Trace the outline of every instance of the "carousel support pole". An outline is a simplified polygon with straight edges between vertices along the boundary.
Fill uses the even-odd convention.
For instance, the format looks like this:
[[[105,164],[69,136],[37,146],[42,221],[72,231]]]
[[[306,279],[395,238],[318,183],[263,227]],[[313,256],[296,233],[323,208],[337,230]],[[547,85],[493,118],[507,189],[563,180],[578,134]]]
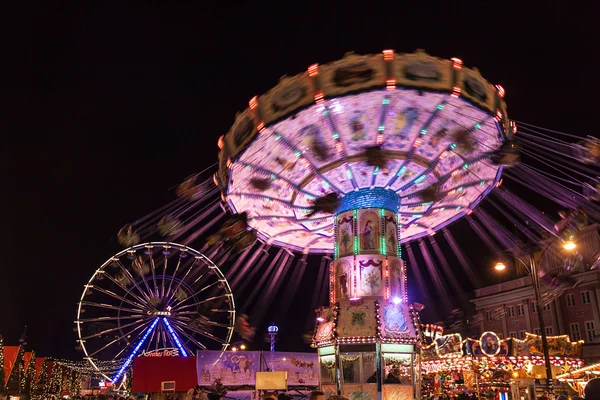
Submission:
[[[337,395],[341,396],[342,394],[342,383],[343,373],[342,358],[340,354],[339,347],[339,345],[335,345],[335,359],[336,377]]]
[[[376,345],[376,370],[377,386],[378,400],[382,400],[382,383],[383,379],[382,374],[382,366],[381,347],[381,343],[377,342]]]

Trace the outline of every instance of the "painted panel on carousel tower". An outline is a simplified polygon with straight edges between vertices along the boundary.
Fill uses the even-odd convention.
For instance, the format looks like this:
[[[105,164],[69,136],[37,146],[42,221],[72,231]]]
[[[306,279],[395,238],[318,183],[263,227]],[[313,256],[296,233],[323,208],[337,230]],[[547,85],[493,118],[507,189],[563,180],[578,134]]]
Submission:
[[[402,260],[397,258],[393,258],[390,262],[390,298],[398,297],[404,301],[405,300],[404,296],[406,289],[404,286],[404,281],[405,275],[404,264]]]
[[[357,278],[357,293],[358,297],[379,296],[384,296],[384,283],[382,280],[382,273],[383,265],[385,260],[383,256],[356,256],[358,277]]]
[[[336,279],[337,291],[336,295],[337,299],[349,298],[352,297],[351,289],[352,285],[353,277],[353,265],[350,263],[353,262],[353,257],[349,257],[345,259],[341,259],[336,261]]]
[[[349,211],[340,214],[336,216],[337,220],[337,237],[338,245],[339,257],[347,256],[348,255],[352,255],[354,250],[354,224],[353,211]]]
[[[398,237],[397,214],[390,211],[385,210],[384,215],[384,238],[386,249],[386,254],[392,256],[396,256],[398,252]]]
[[[380,239],[381,235],[380,218],[377,210],[374,209],[358,210],[358,223],[359,245],[359,252],[363,254],[368,253],[380,253]]]
[[[381,329],[381,336],[385,338],[398,338],[415,337],[416,335],[413,325],[411,321],[407,306],[403,303],[397,304],[390,302],[385,302],[380,307]]]
[[[362,304],[354,306],[350,305],[345,305],[341,307],[337,328],[338,335],[342,337],[357,336],[376,336],[376,319],[374,302],[366,302]]]

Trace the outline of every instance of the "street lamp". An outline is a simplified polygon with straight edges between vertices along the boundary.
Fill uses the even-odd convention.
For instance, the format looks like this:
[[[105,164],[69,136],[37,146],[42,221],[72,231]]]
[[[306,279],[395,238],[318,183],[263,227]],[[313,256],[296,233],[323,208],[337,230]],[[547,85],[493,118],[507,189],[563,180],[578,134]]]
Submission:
[[[549,349],[545,326],[545,322],[543,316],[543,310],[542,301],[538,271],[538,264],[542,259],[545,252],[553,243],[552,241],[543,249],[537,263],[534,254],[534,249],[531,248],[528,263],[513,253],[514,258],[523,265],[531,276],[536,299],[537,312],[542,340],[542,344],[545,362],[546,376],[547,383],[550,389],[552,389],[553,385],[551,365],[549,357]],[[577,245],[572,239],[564,242],[562,248],[569,251],[576,249]],[[494,268],[498,271],[502,271],[506,269],[506,265],[502,262],[497,262]]]

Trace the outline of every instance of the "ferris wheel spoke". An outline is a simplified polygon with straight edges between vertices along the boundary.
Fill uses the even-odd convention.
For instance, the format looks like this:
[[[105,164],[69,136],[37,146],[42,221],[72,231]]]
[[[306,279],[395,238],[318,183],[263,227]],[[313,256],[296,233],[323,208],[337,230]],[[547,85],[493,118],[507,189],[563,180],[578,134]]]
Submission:
[[[206,290],[222,282],[218,279],[217,281],[204,287],[196,292],[175,304],[172,306],[177,307],[186,302],[190,299],[194,298]]]
[[[176,307],[175,306],[173,310],[180,314],[179,310],[190,308],[202,304],[213,301],[217,299],[222,298],[229,297],[230,295],[231,294],[227,293],[226,294],[215,296],[190,304],[183,306],[179,306],[179,303]]]
[[[140,271],[140,275],[142,276],[142,280],[147,291],[147,297],[149,293],[151,296],[153,292],[148,284],[147,280],[143,275],[143,266],[138,258],[135,258],[133,262],[137,267]]]
[[[131,344],[131,342],[126,342],[125,346],[117,353],[113,359],[117,359],[129,348],[134,348]],[[142,333],[139,334],[135,337],[138,338],[143,335],[142,334]],[[145,332],[145,327],[143,332]]]
[[[132,309],[128,308],[118,307],[108,304],[91,302],[89,301],[81,301],[80,303],[85,306],[89,306],[93,307],[109,309],[118,311],[131,312],[143,313],[148,310],[140,309]]]
[[[181,265],[182,258],[180,254],[178,261],[174,271],[171,277],[168,288],[166,294],[163,298],[168,299],[170,296],[170,294],[173,282],[178,272]]]
[[[147,308],[145,307],[141,304],[134,302],[119,295],[109,290],[100,287],[95,285],[90,285],[91,288],[95,289],[100,292],[112,297],[120,301],[122,301],[131,305],[135,307],[139,307],[143,309]]]
[[[105,334],[129,327],[135,325],[139,324],[139,321],[135,321],[130,323],[112,328],[84,337],[81,338],[81,340],[85,340],[90,339],[101,336]]]
[[[157,297],[159,296],[158,286],[157,283],[155,271],[155,263],[153,257],[153,255],[151,249],[148,250],[149,254],[151,270],[152,275],[153,285],[155,290],[154,292]]]
[[[161,298],[165,299],[164,298],[165,294],[165,281],[166,281],[165,277],[167,276],[166,272],[168,264],[168,258],[167,254],[164,254],[163,273],[163,278],[161,281]]]
[[[199,347],[204,350],[207,350],[207,347],[196,339],[191,335],[190,335],[182,329],[176,321],[172,319],[173,324],[178,326],[178,327],[177,331],[184,336],[190,341],[194,343]]]
[[[106,277],[124,291],[126,295],[130,295],[136,300],[142,304],[147,300],[141,298],[135,294],[129,289],[126,287],[120,282],[109,274],[104,274],[105,278]]]
[[[119,341],[123,339],[142,328],[146,326],[153,321],[151,320],[148,321],[140,324],[135,328],[126,333],[125,333],[106,344],[92,353],[88,354],[88,357],[92,357],[102,351],[106,349]],[[126,341],[126,348],[129,344],[129,341]]]
[[[182,284],[185,280],[192,270],[198,259],[197,257],[191,264],[185,274],[179,281],[176,287],[171,295],[167,300],[167,304],[170,305],[172,304],[172,300],[179,290]]]
[[[208,325],[220,327],[229,328],[230,325],[229,324],[225,324],[212,321],[205,321],[204,323]],[[189,322],[193,322],[193,318],[185,317],[178,317],[178,320]]]
[[[176,319],[178,318],[173,318],[173,324],[178,326],[181,331],[185,330],[186,329],[215,341],[221,344],[225,344],[225,341],[215,336],[208,332],[200,330],[192,325],[188,325],[185,321],[180,321]]]
[[[120,320],[129,320],[134,319],[138,320],[140,319],[144,319],[148,317],[148,315],[141,314],[137,314],[135,315],[124,316],[106,317],[99,317],[83,319],[79,319],[78,321],[82,323],[93,322],[115,321]]]
[[[116,263],[122,271],[129,278],[140,294],[141,295],[147,300],[149,300],[149,298],[148,294],[144,291],[142,289],[139,285],[137,281],[131,273],[119,260]]]

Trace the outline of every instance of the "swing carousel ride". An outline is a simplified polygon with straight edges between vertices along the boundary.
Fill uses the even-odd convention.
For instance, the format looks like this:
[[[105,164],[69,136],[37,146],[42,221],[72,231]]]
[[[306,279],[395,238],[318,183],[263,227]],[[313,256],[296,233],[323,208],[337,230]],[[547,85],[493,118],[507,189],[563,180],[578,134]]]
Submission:
[[[418,304],[409,304],[404,256],[416,285],[417,298],[428,305],[432,286],[443,301],[435,311],[443,316],[456,307],[451,297],[481,286],[482,279],[450,229],[453,222],[465,218],[477,237],[492,253],[515,248],[517,243],[538,243],[551,237],[573,241],[581,228],[600,218],[599,141],[508,120],[504,88],[488,83],[476,69],[466,68],[460,59],[443,60],[424,53],[400,54],[387,50],[378,55],[347,55],[341,60],[323,65],[312,64],[305,73],[283,78],[275,88],[250,100],[248,109],[238,114],[230,131],[218,139],[219,162],[179,184],[174,202],[122,228],[117,240],[127,248],[98,270],[88,285],[93,292],[98,279],[125,293],[111,298],[118,302],[116,321],[124,315],[140,323],[137,333],[154,336],[147,343],[172,340],[187,352],[203,348],[196,332],[189,332],[185,323],[205,314],[206,309],[176,307],[166,319],[177,334],[171,337],[161,314],[174,304],[206,302],[210,310],[226,309],[229,319],[207,325],[225,332],[211,338],[217,347],[226,348],[233,332],[248,340],[255,333],[246,314],[236,319],[228,280],[237,297],[243,296],[242,311],[251,316],[253,326],[260,325],[268,314],[282,317],[294,299],[309,264],[319,266],[311,309],[320,307],[316,332],[311,341],[321,348],[334,344],[371,343],[413,344],[420,341]],[[162,244],[150,248],[139,243],[159,235],[167,240],[200,246],[197,258],[213,273],[218,288],[232,300],[226,306],[208,289],[198,301],[194,295],[209,283],[186,281],[185,266],[165,274],[150,256],[148,271],[133,275],[138,254],[190,249],[182,245]],[[598,255],[576,253],[564,260],[565,269],[594,268]],[[123,350],[109,357],[133,356],[142,345],[125,335]],[[90,359],[100,354],[103,345],[88,351],[91,333],[80,334],[80,341]],[[560,274],[546,275],[549,286],[557,290],[570,282]],[[173,281],[183,281],[184,300],[178,299],[176,290],[164,290]],[[103,273],[117,258],[116,276]],[[556,209],[539,209],[532,204],[552,204]],[[560,208],[566,209],[553,220],[550,216]],[[134,264],[130,268],[119,265],[124,259]],[[450,263],[460,265],[462,278]],[[215,311],[207,320],[222,314]],[[518,193],[529,192],[524,200]],[[79,327],[87,324],[78,317]],[[170,254],[164,260],[178,258]]]

